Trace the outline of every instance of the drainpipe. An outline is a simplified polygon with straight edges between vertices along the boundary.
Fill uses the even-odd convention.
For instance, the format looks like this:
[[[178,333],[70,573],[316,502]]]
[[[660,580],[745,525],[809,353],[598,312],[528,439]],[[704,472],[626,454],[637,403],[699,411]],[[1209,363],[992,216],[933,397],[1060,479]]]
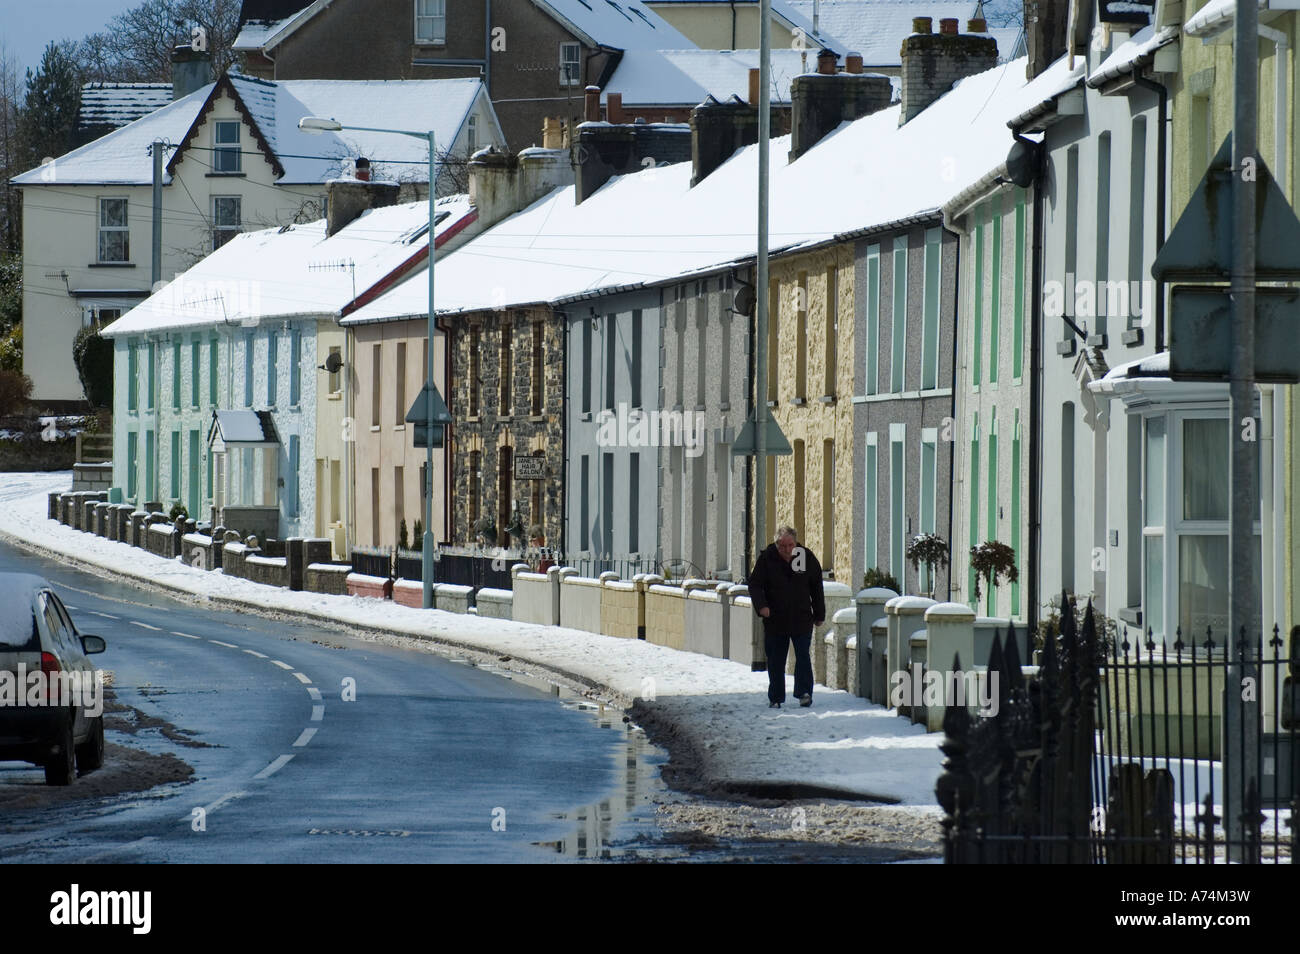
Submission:
[[[484,39],[485,43],[484,52],[484,83],[490,100],[491,97],[491,35],[492,29],[491,0],[485,0],[485,32]]]
[[[1041,438],[1044,376],[1042,368],[1042,335],[1043,324],[1041,287],[1043,282],[1044,192],[1042,185],[1047,179],[1048,152],[1045,139],[1039,153],[1039,167],[1035,178],[1032,223],[1031,271],[1030,370],[1029,477],[1028,481],[1029,501],[1028,553],[1029,575],[1027,587],[1026,624],[1035,626],[1040,605],[1040,582],[1042,498],[1042,442]]]
[[[1167,140],[1167,126],[1170,121],[1168,114],[1168,87],[1141,76],[1141,68],[1135,66],[1132,75],[1135,85],[1156,94],[1158,98],[1158,116],[1156,198],[1156,253],[1160,251],[1166,239]],[[1155,353],[1165,351],[1165,305],[1164,282],[1157,278],[1155,300]]]
[[[1274,121],[1275,155],[1274,165],[1272,170],[1274,178],[1280,180],[1280,185],[1285,189],[1286,169],[1286,141],[1287,85],[1286,55],[1288,47],[1287,33],[1261,24],[1257,26],[1258,34],[1275,45],[1275,112]]]
[[[731,12],[731,49],[736,50],[736,22],[737,20],[735,4],[735,0],[730,0],[729,4]]]

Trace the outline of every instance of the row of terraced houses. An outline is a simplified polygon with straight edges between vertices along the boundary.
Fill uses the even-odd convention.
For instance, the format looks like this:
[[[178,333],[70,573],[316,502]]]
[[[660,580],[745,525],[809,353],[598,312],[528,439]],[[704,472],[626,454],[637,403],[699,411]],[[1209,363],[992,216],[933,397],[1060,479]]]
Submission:
[[[586,86],[581,125],[548,125],[541,147],[480,149],[468,163],[468,193],[441,198],[436,219],[436,335],[426,336],[428,206],[399,203],[396,185],[362,175],[329,181],[326,219],[237,235],[106,328],[116,347],[114,481],[130,502],[179,500],[213,521],[277,536],[330,536],[340,557],[356,545],[392,546],[432,493],[433,533],[447,544],[514,544],[538,535],[569,558],[685,565],[692,575],[741,580],[755,557],[754,520],[795,526],[832,578],[856,585],[870,568],[891,572],[906,590],[976,604],[970,547],[994,539],[1012,547],[1019,580],[982,591],[979,612],[1034,623],[1053,592],[1091,595],[1108,616],[1167,635],[1227,625],[1228,387],[1172,380],[1169,373],[1168,286],[1153,280],[1150,265],[1231,128],[1231,2],[1128,4],[1116,23],[1108,5],[1043,0],[1026,34],[1028,55],[1003,63],[983,23],[918,17],[902,43],[897,78],[864,69],[861,56],[828,49],[788,89],[788,134],[772,140],[767,393],[755,394],[755,217],[758,157],[756,96],[702,102],[684,122],[636,122],[608,90]],[[1298,529],[1292,521],[1297,427],[1292,387],[1258,387],[1261,469],[1258,578],[1266,626],[1295,616]],[[1260,155],[1291,199],[1295,11],[1261,9]],[[453,416],[429,476],[405,415],[422,388],[431,347],[437,387]],[[759,405],[769,408],[791,449],[761,462],[732,450]],[[948,540],[952,562],[933,576],[906,561],[907,542],[925,532]],[[259,113],[238,108],[255,79],[217,84],[246,123]],[[756,466],[767,468],[767,499],[755,498]]]

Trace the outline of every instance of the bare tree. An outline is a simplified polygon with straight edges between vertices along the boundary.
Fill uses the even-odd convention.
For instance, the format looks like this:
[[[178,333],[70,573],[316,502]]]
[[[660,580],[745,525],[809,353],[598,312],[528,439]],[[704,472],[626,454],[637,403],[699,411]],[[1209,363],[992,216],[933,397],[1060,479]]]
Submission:
[[[10,182],[13,177],[23,172],[18,133],[19,106],[23,96],[14,55],[7,49],[0,47],[0,187],[3,191],[0,195],[0,252],[18,252],[21,242],[21,218],[20,191]]]
[[[171,78],[171,55],[176,44],[192,42],[200,37],[211,55],[214,75],[221,76],[232,63],[232,45],[238,30],[240,6],[239,0],[145,0],[141,4],[113,18],[105,32],[87,35],[78,47],[87,80],[95,81],[144,82],[165,82]]]

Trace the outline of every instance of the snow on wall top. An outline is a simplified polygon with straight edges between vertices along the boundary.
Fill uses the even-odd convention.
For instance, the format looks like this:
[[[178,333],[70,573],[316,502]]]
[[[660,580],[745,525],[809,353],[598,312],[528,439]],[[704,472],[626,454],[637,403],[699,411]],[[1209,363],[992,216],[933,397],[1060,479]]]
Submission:
[[[100,332],[109,338],[161,330],[229,324],[255,324],[261,319],[337,315],[345,307],[408,260],[417,268],[427,253],[428,205],[424,200],[369,210],[332,236],[327,236],[324,220],[282,229],[272,228],[239,234]],[[439,236],[473,212],[467,195],[456,195],[437,200]]]
[[[172,101],[173,87],[171,83],[87,83],[82,85],[78,122],[79,128],[107,125],[119,128],[161,108]]]
[[[601,290],[650,284],[748,259],[754,252],[758,145],[743,149],[692,190],[690,162],[616,177],[577,207],[572,186],[557,190],[457,249],[439,264],[436,309],[448,313],[564,299]],[[967,79],[906,125],[899,128],[897,105],[840,127],[793,163],[788,162],[789,136],[771,140],[770,244],[773,251],[831,240],[837,235],[932,212],[1002,163],[1013,141],[1005,123],[1026,108],[1076,84],[1085,67],[1081,59],[1071,71],[1063,58],[1030,83],[1024,80],[1024,58]],[[343,324],[418,315],[427,309],[427,290],[421,282],[407,281],[343,319]]]
[[[1118,46],[1097,68],[1087,79],[1088,86],[1095,88],[1122,74],[1130,72],[1133,66],[1159,48],[1176,40],[1179,34],[1178,28],[1173,26],[1164,27],[1157,31],[1154,26],[1148,25],[1140,30],[1128,40]]]

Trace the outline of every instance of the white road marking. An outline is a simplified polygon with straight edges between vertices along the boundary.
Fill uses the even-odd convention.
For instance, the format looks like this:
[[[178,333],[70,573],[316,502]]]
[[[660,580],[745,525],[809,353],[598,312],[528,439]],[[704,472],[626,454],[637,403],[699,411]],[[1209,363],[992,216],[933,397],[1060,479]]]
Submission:
[[[299,681],[305,685],[311,685],[311,680],[304,674],[300,672],[294,672],[293,674]]]
[[[161,631],[161,628],[135,620],[130,620],[129,623],[133,625],[153,631]]]
[[[201,638],[201,637],[177,631],[171,631],[171,634],[183,637],[197,640]]]
[[[202,808],[205,815],[210,814],[217,809],[234,800],[243,796],[248,793],[243,791],[236,791],[227,793]],[[179,819],[182,823],[192,823],[194,819],[193,811]]]
[[[208,640],[214,644],[229,648],[239,648],[237,645],[222,641],[213,639]]]
[[[324,705],[313,705],[312,710],[311,721],[322,721],[325,709]]]
[[[307,691],[313,700],[320,701],[322,698],[320,690],[314,687],[309,687]]]
[[[279,756],[266,767],[254,776],[254,779],[264,779],[269,777],[274,774],[286,765],[294,756],[290,754]]]
[[[279,667],[288,671],[293,671],[294,667],[284,662],[277,660],[272,659],[271,662],[275,665]]]
[[[307,745],[318,730],[314,727],[310,727],[303,730],[300,736],[293,744],[294,747],[302,747]]]
[[[69,604],[65,602],[64,606],[67,610],[74,611],[79,611],[80,607]]]
[[[258,658],[265,659],[269,658],[265,654],[249,649],[244,649],[243,651],[248,654],[252,655]]]
[[[97,611],[89,611],[94,615],[107,619],[116,620],[120,619],[120,617],[114,615],[101,612]]]

